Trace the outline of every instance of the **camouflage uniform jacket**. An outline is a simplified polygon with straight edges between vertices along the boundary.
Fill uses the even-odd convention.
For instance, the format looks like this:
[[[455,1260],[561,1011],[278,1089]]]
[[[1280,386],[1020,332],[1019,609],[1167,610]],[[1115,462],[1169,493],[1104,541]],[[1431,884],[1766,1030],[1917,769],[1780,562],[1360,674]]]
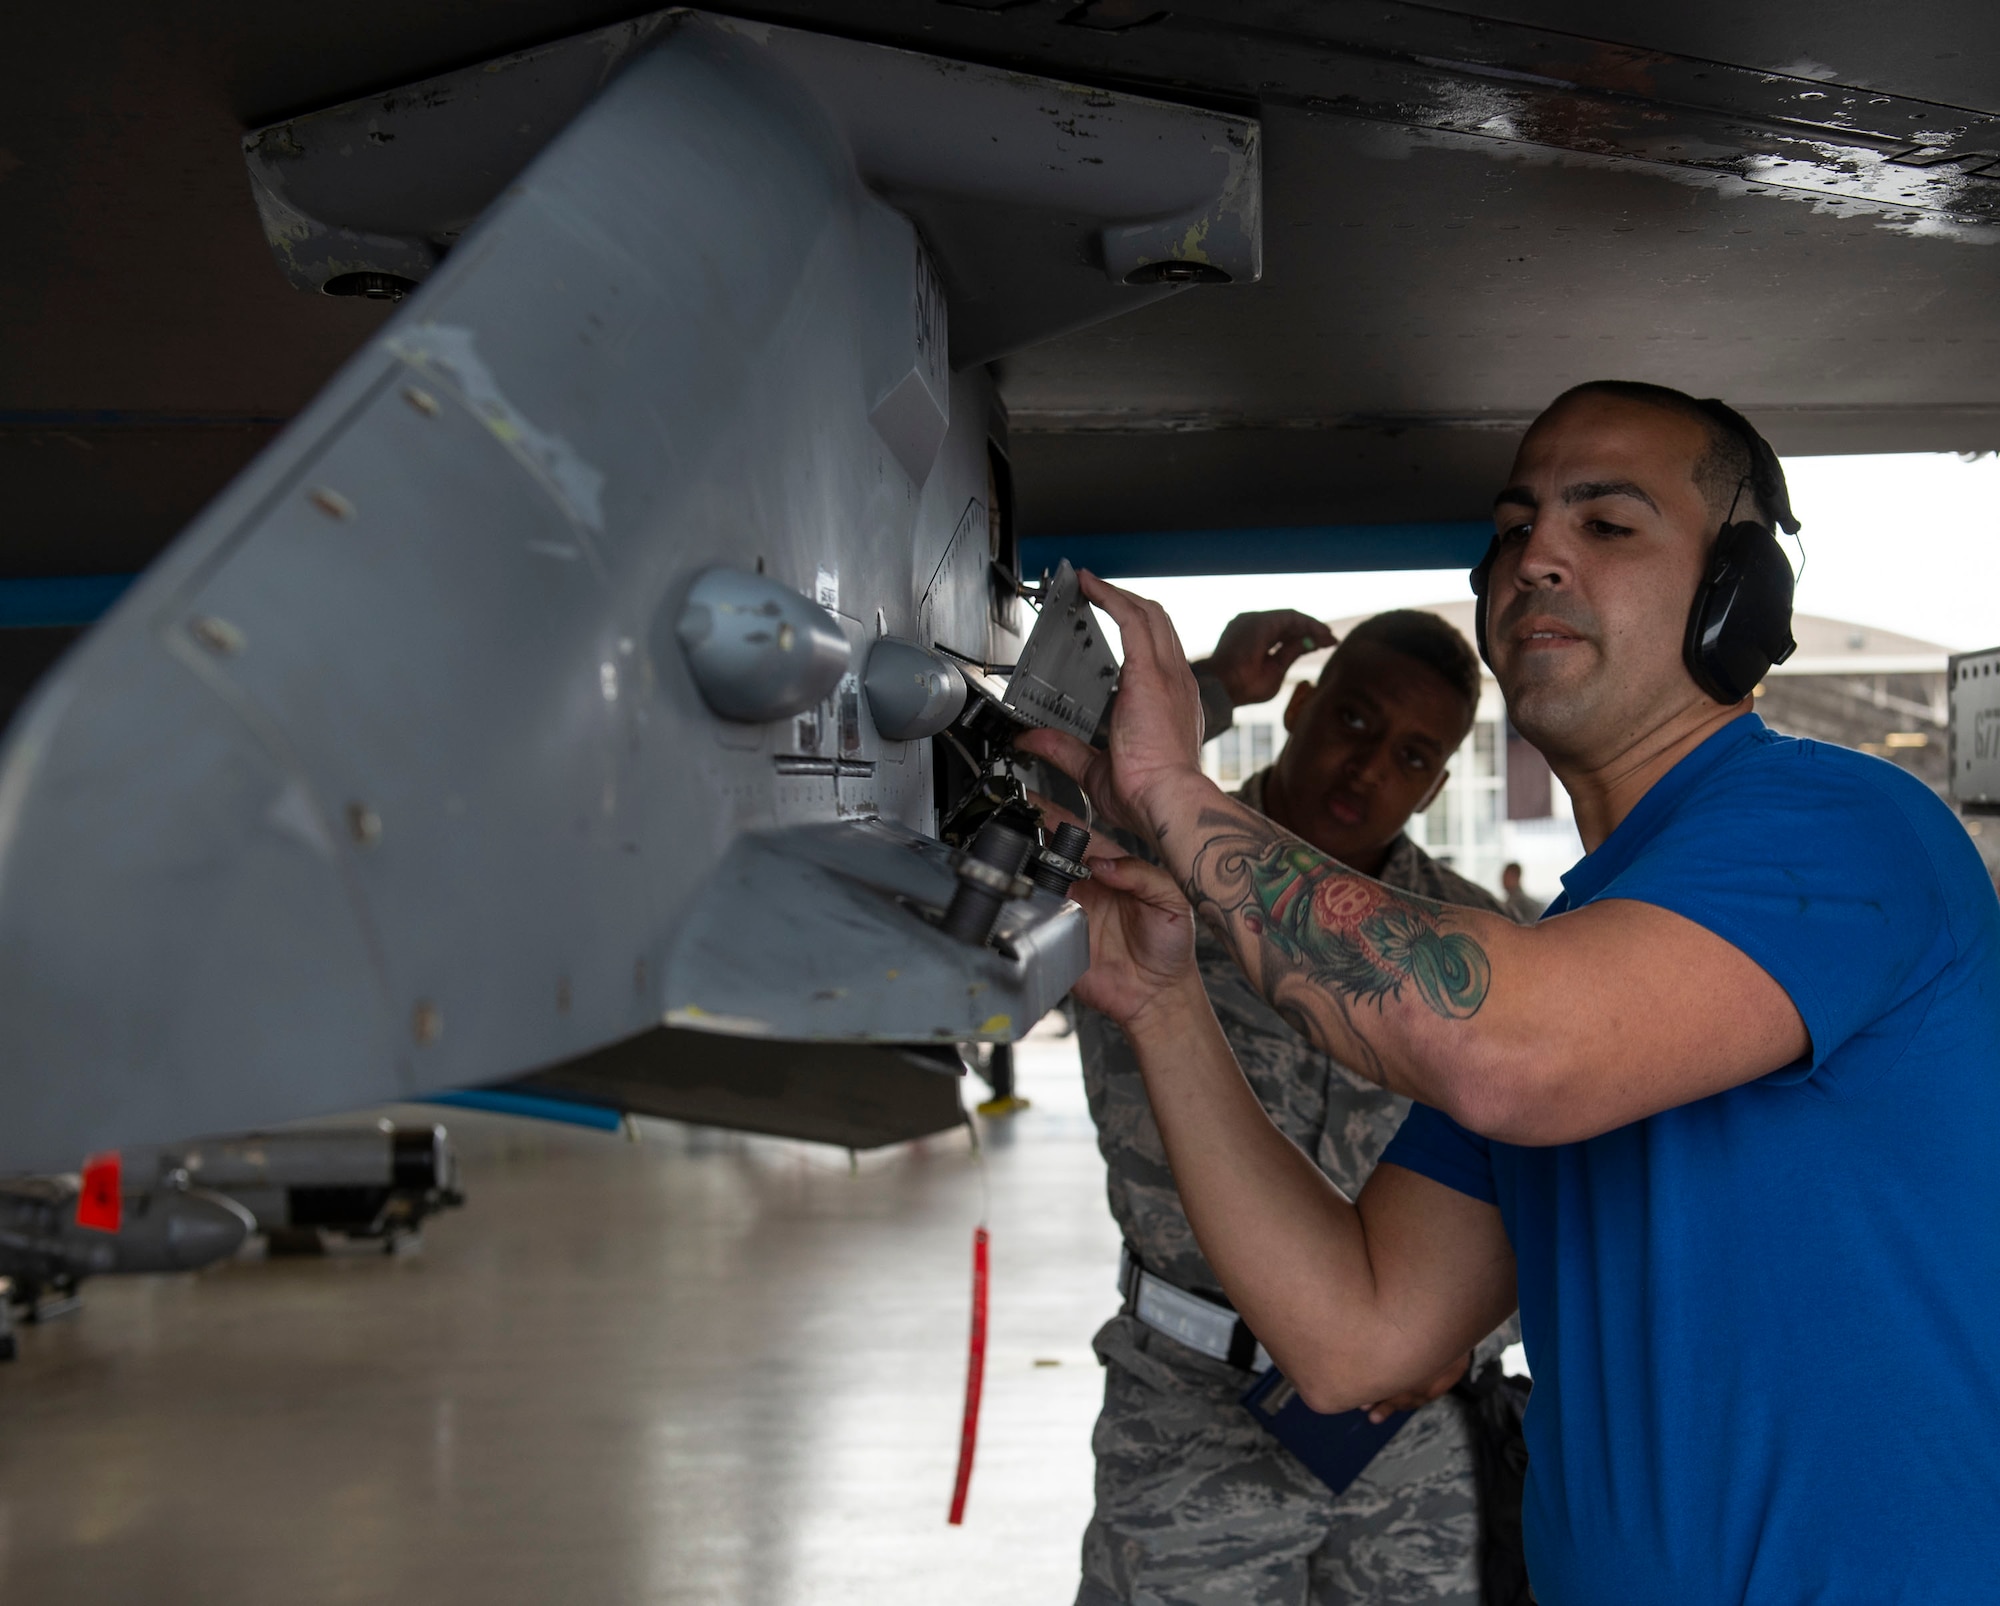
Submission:
[[[1198,936],[1197,961],[1220,1024],[1260,1103],[1276,1124],[1351,1199],[1357,1194],[1404,1118],[1410,1102],[1353,1073],[1300,1037],[1253,988],[1223,942],[1204,925]],[[1217,1294],[1220,1285],[1196,1243],[1180,1201],[1134,1055],[1122,1034],[1105,1018],[1083,1010],[1078,1029],[1085,1087],[1107,1173],[1108,1204],[1128,1244],[1148,1270],[1186,1289]],[[1494,898],[1399,835],[1378,878],[1389,886],[1457,905],[1502,913]],[[1261,813],[1266,771],[1253,777],[1235,796]]]

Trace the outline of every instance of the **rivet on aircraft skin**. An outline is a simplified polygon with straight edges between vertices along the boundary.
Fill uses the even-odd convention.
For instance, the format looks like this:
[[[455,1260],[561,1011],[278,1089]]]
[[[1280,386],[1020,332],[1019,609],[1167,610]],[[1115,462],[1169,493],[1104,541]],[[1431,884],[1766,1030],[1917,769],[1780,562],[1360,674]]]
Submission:
[[[328,487],[321,486],[312,488],[308,493],[308,499],[315,507],[328,516],[344,522],[354,519],[355,506],[344,496]]]
[[[217,656],[232,657],[242,654],[247,645],[247,640],[242,631],[225,620],[212,616],[202,616],[192,621],[188,627],[190,635],[201,645]]]
[[[364,803],[352,800],[346,807],[345,814],[350,836],[359,845],[364,847],[373,846],[380,839],[382,828],[380,817]]]

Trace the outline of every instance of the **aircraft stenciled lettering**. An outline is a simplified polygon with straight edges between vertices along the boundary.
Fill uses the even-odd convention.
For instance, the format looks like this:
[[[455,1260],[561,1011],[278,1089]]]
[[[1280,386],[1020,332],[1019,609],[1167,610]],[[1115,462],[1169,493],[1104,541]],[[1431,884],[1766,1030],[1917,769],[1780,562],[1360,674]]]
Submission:
[[[1975,760],[1981,764],[2000,760],[2000,709],[1985,709],[1977,712],[1973,720],[1974,752]]]

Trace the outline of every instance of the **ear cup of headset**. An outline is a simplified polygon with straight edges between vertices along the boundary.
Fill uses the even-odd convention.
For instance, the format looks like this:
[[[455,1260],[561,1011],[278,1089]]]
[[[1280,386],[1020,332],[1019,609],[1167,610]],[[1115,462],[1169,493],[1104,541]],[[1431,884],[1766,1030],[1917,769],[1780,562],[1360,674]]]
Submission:
[[[1795,576],[1771,529],[1753,520],[1726,525],[1719,534],[1691,608],[1684,643],[1684,662],[1697,684],[1707,695],[1726,705],[1747,697],[1772,666],[1785,661],[1796,647],[1790,630]]]
[[[1469,583],[1475,595],[1474,628],[1474,640],[1480,659],[1490,669],[1492,665],[1488,637],[1490,575],[1498,550],[1498,536],[1491,540],[1482,560],[1469,572]]]

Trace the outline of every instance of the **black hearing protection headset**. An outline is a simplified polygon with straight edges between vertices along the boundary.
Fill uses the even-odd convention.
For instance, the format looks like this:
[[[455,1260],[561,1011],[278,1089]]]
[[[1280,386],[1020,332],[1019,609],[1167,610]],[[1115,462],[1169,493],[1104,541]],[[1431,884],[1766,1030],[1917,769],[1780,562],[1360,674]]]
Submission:
[[[1796,648],[1790,629],[1795,575],[1771,528],[1753,519],[1722,524],[1689,612],[1682,656],[1692,677],[1705,694],[1726,705],[1742,700],[1774,664],[1783,663]],[[1697,406],[1744,442],[1752,463],[1746,485],[1786,534],[1796,534],[1801,525],[1792,512],[1783,470],[1773,449],[1741,415],[1718,399],[1698,399]],[[1476,595],[1475,638],[1482,660],[1491,664],[1488,640],[1489,581],[1500,544],[1497,533],[1469,580]]]

